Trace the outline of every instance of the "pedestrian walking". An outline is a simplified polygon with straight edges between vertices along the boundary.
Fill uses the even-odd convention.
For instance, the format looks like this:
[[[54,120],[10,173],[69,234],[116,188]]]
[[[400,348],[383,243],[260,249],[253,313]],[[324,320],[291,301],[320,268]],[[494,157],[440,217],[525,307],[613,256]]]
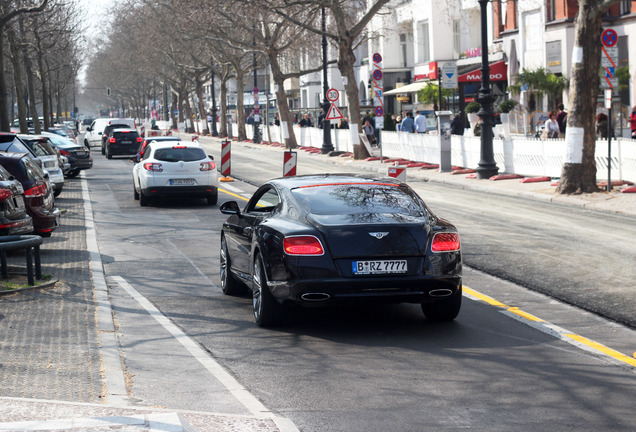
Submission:
[[[635,105],[632,110],[630,117],[630,121],[631,135],[632,139],[636,139],[636,105]]]
[[[461,112],[455,116],[451,122],[451,134],[456,135],[463,136],[464,132],[464,123],[461,116]]]
[[[479,137],[481,136],[482,126],[483,121],[482,117],[478,115],[478,120],[473,129],[473,134],[475,137]]]
[[[402,122],[400,131],[410,133],[415,133],[415,126],[412,111],[407,111],[406,116]]]
[[[414,120],[415,128],[416,132],[419,133],[427,133],[426,117],[425,116],[423,111],[419,111],[417,115]]]
[[[566,129],[567,123],[567,113],[564,108],[564,104],[562,103],[561,102],[558,106],[557,122],[559,126],[559,138],[564,138],[565,136]]]
[[[549,112],[548,119],[545,123],[543,132],[541,138],[544,139],[549,139],[558,138],[559,134],[559,126],[557,120],[557,112],[553,110]]]
[[[375,132],[374,129],[369,120],[366,120],[363,127],[363,131],[365,134],[370,144],[372,144],[372,145],[376,143],[374,132]]]

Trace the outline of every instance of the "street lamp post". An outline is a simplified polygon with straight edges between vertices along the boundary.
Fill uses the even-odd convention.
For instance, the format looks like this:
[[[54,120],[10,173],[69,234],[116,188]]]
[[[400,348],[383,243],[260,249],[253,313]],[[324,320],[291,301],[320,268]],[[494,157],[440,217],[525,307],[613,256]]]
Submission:
[[[481,87],[478,94],[477,100],[480,104],[481,108],[478,113],[482,120],[481,131],[481,145],[480,160],[478,164],[477,175],[478,179],[487,179],[498,174],[498,168],[494,159],[493,144],[493,134],[494,112],[493,103],[495,98],[491,91],[490,84],[490,70],[488,56],[488,39],[487,8],[488,0],[478,0],[480,5],[481,19],[482,73]]]
[[[331,142],[331,125],[330,121],[326,119],[330,107],[330,103],[327,99],[327,95],[329,88],[328,84],[327,63],[327,50],[326,27],[326,20],[325,7],[322,7],[322,43],[323,65],[323,101],[322,105],[323,115],[322,125],[321,126],[323,130],[323,144],[321,148],[321,154],[327,154],[335,149],[334,148]]]
[[[212,108],[212,115],[211,134],[214,138],[218,136],[217,125],[216,126],[217,111],[215,97],[215,73],[213,69],[211,71],[211,86]]]

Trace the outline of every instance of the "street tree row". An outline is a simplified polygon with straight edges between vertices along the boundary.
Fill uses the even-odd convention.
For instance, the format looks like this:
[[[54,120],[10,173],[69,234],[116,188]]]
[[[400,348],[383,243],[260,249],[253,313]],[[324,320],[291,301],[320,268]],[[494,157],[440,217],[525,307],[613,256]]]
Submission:
[[[69,0],[14,0],[0,2],[0,130],[8,131],[10,127],[10,118],[17,117],[20,121],[20,130],[23,134],[28,132],[26,117],[37,119],[41,113],[45,129],[49,128],[55,118],[59,119],[72,106],[73,88],[80,65],[81,49],[78,8],[74,2]],[[35,133],[41,132],[40,122],[34,121]]]

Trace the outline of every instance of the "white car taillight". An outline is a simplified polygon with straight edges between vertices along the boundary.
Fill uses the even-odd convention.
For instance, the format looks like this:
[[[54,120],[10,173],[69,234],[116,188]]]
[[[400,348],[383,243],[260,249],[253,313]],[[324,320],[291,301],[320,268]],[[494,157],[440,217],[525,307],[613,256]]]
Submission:
[[[201,164],[200,171],[210,171],[215,169],[215,163],[213,162],[204,162],[202,163]]]
[[[146,162],[148,163],[144,163],[143,167],[148,171],[158,172],[162,172],[164,170],[160,167],[162,167],[162,164],[158,163]]]

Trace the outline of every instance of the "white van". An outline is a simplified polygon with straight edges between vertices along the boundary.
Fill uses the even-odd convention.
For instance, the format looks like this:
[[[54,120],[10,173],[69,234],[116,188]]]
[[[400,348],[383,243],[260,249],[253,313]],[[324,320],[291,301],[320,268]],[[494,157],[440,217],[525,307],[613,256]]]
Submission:
[[[91,146],[102,145],[102,136],[105,128],[110,125],[123,125],[120,127],[125,127],[135,129],[136,127],[134,119],[130,118],[100,118],[95,120],[94,120],[90,126],[86,128],[84,139],[85,146],[90,148]]]

